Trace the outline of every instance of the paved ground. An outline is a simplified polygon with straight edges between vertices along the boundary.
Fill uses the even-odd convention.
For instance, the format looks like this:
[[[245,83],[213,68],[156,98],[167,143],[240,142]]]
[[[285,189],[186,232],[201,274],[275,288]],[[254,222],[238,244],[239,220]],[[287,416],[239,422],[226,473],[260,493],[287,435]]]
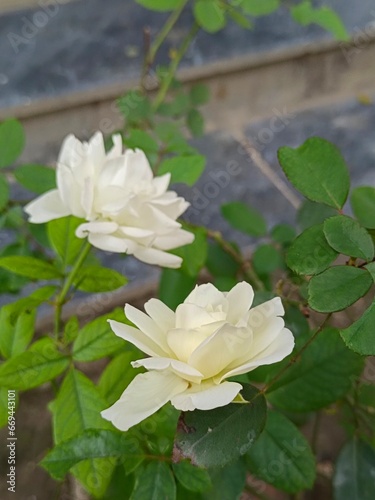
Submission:
[[[142,8],[131,0],[106,0],[104,9],[102,0],[81,0],[72,3],[52,2],[49,10],[38,7],[33,10],[4,14],[0,19],[0,108],[30,104],[33,100],[66,95],[74,91],[85,90],[116,82],[124,82],[137,76],[142,56],[139,48],[142,44],[142,31],[144,26],[150,26],[154,34],[166,18],[165,14],[151,12]],[[245,30],[230,22],[220,34],[210,35],[201,33],[187,55],[183,64],[187,66],[203,66],[212,62],[246,54],[264,53],[331,38],[318,26],[300,27],[291,20],[288,10],[284,8],[272,15],[257,19],[253,30]],[[375,17],[375,0],[362,0],[358,2],[344,2],[340,0],[319,0],[314,3],[330,5],[339,13],[350,32],[355,33],[364,29]],[[176,45],[192,23],[190,11],[185,13],[159,56],[165,63],[170,46]]]

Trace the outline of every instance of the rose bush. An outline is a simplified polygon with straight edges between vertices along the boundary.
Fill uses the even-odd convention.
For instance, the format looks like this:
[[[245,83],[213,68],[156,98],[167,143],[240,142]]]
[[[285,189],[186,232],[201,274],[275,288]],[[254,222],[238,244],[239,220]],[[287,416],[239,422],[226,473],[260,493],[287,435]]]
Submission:
[[[102,416],[111,421],[120,430],[127,430],[156,411],[169,400],[177,410],[190,411],[197,409],[208,410],[226,405],[235,399],[242,387],[239,383],[227,381],[229,377],[244,374],[260,366],[275,363],[282,360],[294,349],[294,336],[284,325],[284,320],[280,317],[285,313],[279,297],[251,309],[254,296],[252,285],[241,281],[227,293],[221,292],[211,284],[197,286],[174,312],[159,300],[151,299],[145,305],[146,314],[127,304],[124,313],[139,329],[110,319],[111,328],[117,335],[145,352],[151,357],[132,362],[133,367],[143,367],[151,371],[137,376],[114,405],[102,412]]]
[[[131,254],[143,262],[174,268],[181,265],[182,259],[166,251],[193,242],[194,234],[182,229],[180,224],[176,220],[186,209],[189,205],[182,197],[178,197],[174,191],[168,191],[170,173],[155,178],[144,151],[130,149],[123,153],[122,137],[118,134],[113,137],[114,146],[107,154],[105,150],[103,135],[98,131],[87,144],[70,135],[66,138],[62,146],[56,169],[57,189],[50,190],[28,204],[25,209],[31,223],[42,223],[69,215],[73,215],[86,220],[76,229],[76,235],[80,238],[87,238],[90,243],[101,250]]]

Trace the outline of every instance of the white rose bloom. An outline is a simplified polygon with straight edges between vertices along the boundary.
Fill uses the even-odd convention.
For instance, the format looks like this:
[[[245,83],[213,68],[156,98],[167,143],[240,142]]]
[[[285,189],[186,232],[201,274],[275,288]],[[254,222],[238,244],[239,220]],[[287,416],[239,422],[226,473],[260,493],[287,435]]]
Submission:
[[[69,215],[73,215],[87,221],[79,226],[76,233],[78,237],[83,238],[87,236],[90,243],[97,248],[107,251],[132,254],[138,259],[147,263],[176,268],[181,266],[181,258],[165,251],[191,243],[194,238],[193,234],[182,229],[176,220],[190,205],[173,191],[167,191],[170,180],[170,173],[155,178],[144,152],[140,150],[127,150],[124,154],[121,135],[113,136],[114,147],[106,154],[102,134],[98,131],[88,143],[82,143],[71,134],[64,140],[57,164],[57,188],[45,193],[27,205],[25,209],[31,223],[42,223]]]
[[[151,357],[132,362],[132,367],[143,367],[150,371],[136,376],[116,403],[101,413],[104,418],[112,422],[114,426],[124,431],[135,425],[155,412],[169,401],[177,410],[188,411],[196,409],[207,410],[227,405],[237,396],[242,387],[239,383],[225,380],[230,377],[246,373],[262,365],[267,365],[280,361],[292,352],[294,345],[294,338],[291,332],[284,327],[284,311],[280,298],[275,298],[250,310],[254,295],[252,287],[247,282],[240,282],[228,293],[219,292],[212,284],[197,286],[186,299],[174,312],[158,299],[151,299],[145,305],[146,314],[127,304],[124,313],[138,328],[110,320],[111,327],[115,334],[136,346]]]

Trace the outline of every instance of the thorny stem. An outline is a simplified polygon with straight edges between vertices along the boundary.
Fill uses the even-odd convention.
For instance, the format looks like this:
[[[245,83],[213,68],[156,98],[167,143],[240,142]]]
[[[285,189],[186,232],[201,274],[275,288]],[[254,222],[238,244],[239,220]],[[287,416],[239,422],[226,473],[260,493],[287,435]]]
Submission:
[[[331,313],[326,316],[326,317],[322,323],[315,332],[296,354],[290,358],[289,363],[280,370],[262,390],[261,393],[264,393],[268,391],[270,387],[272,387],[276,382],[299,358],[302,354],[307,348],[317,337],[322,331],[331,317]]]
[[[184,39],[179,49],[175,55],[169,67],[168,73],[166,77],[163,81],[158,93],[153,104],[153,111],[156,112],[165,99],[167,93],[181,60],[188,48],[191,42],[199,30],[199,26],[195,22],[187,35]]]
[[[61,324],[61,318],[62,308],[65,302],[65,300],[70,288],[71,287],[76,276],[82,265],[89,253],[91,246],[89,242],[86,242],[81,251],[75,263],[70,272],[63,283],[62,288],[55,302],[55,312],[54,333],[57,340],[59,335]]]
[[[224,239],[219,231],[208,230],[208,236],[212,239],[216,241],[224,251],[230,255],[241,267],[244,273],[257,290],[263,290],[265,289],[264,285],[255,272],[252,267],[250,262],[246,260],[226,241]]]
[[[168,19],[156,37],[155,40],[150,49],[146,63],[149,67],[153,63],[156,55],[159,49],[180,16],[188,0],[183,0],[178,8],[173,11]]]

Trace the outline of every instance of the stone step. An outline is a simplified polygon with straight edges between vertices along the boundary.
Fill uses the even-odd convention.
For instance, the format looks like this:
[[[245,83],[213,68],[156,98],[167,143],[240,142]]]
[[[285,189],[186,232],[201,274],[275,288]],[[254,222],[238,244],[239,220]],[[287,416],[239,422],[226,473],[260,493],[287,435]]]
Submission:
[[[95,130],[104,128],[107,133],[121,126],[122,118],[113,106],[113,100],[127,89],[137,85],[142,59],[142,29],[149,25],[153,37],[167,16],[146,10],[134,3],[121,0],[107,0],[105,10],[101,0],[65,2],[55,0],[47,13],[40,2],[36,9],[5,14],[0,17],[0,89],[0,119],[9,116],[17,116],[24,120],[28,136],[24,161],[51,161],[55,156],[57,146],[68,132],[73,132],[82,137],[90,135]],[[273,113],[272,108],[293,110],[341,99],[347,99],[354,94],[370,92],[375,77],[374,56],[374,38],[375,0],[363,0],[360,5],[331,0],[327,4],[337,10],[354,39],[352,47],[332,40],[330,35],[317,26],[301,27],[292,22],[287,9],[283,8],[271,16],[256,19],[253,31],[244,30],[232,23],[216,35],[200,33],[183,61],[180,77],[188,83],[200,80],[209,84],[213,99],[204,109],[209,131],[241,125]],[[186,11],[161,51],[158,62],[167,63],[170,49],[176,46],[187,31],[192,21],[190,12]]]

